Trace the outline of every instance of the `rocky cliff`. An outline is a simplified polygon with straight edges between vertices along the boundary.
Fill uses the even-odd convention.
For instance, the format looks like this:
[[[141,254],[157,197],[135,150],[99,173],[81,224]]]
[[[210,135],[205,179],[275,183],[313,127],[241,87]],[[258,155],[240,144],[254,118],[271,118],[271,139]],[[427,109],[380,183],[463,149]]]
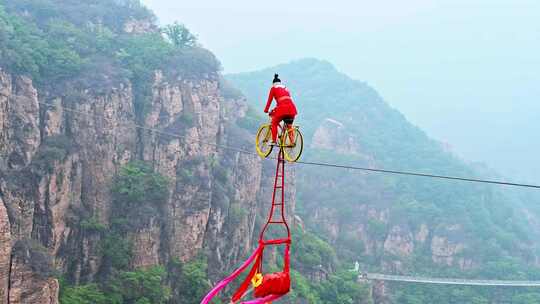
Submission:
[[[114,207],[111,189],[115,176],[123,165],[135,160],[145,161],[169,180],[167,199],[162,212],[138,219],[142,223],[128,233],[133,245],[133,256],[130,262],[133,268],[165,264],[170,260],[190,261],[206,247],[215,275],[231,267],[254,246],[252,239],[257,215],[266,211],[263,205],[269,198],[269,178],[273,169],[252,156],[220,148],[220,145],[251,149],[251,133],[235,125],[236,120],[243,117],[247,108],[246,101],[225,99],[220,92],[218,73],[201,79],[166,78],[161,71],[156,71],[152,87],[151,103],[143,121],[136,121],[131,83],[124,83],[104,94],[93,94],[91,88],[62,96],[52,96],[35,88],[31,79],[0,70],[0,173],[0,239],[2,243],[0,254],[0,278],[2,303],[57,303],[58,282],[51,274],[52,269],[68,275],[76,282],[91,282],[104,264],[99,244],[104,235],[83,229],[81,222],[90,219],[105,227],[109,226]],[[32,269],[33,255],[51,256],[51,269]],[[32,246],[22,246],[19,242],[31,242]]]
[[[275,165],[238,150],[253,150],[253,127],[243,124],[249,114],[246,100],[238,91],[227,85],[220,74],[220,64],[213,54],[198,44],[195,36],[179,23],[160,29],[156,24],[154,15],[137,0],[122,1],[102,0],[90,2],[51,0],[38,1],[0,1],[0,303],[59,303],[59,292],[71,288],[72,294],[64,292],[65,301],[78,301],[77,288],[99,288],[91,295],[111,293],[110,285],[136,271],[157,271],[160,278],[159,299],[146,292],[132,300],[134,287],[116,293],[127,301],[186,303],[198,299],[209,284],[231,269],[256,246],[257,231],[269,203]],[[294,171],[288,173],[288,217],[294,218]],[[189,266],[204,260],[195,274],[197,283],[189,282]],[[199,289],[188,301],[184,298],[193,284],[199,285]],[[101,299],[85,299],[93,303]]]
[[[0,201],[0,244],[2,244],[0,251],[0,301],[3,303],[7,303],[8,291],[10,277],[11,265],[11,247],[12,249],[11,238],[9,220],[5,206],[3,202],[4,201]]]

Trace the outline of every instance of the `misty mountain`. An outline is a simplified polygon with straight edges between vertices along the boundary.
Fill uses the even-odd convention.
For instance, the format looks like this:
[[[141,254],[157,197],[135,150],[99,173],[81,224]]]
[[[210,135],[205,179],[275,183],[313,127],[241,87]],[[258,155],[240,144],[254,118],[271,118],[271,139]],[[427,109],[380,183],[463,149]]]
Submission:
[[[360,261],[365,270],[399,274],[417,274],[427,276],[489,278],[538,278],[540,273],[534,257],[539,255],[537,213],[538,196],[526,190],[504,188],[488,185],[360,172],[350,172],[328,168],[306,166],[300,164],[295,166],[298,174],[297,189],[297,204],[298,212],[310,228],[336,248],[339,258],[350,263]],[[282,80],[290,88],[299,112],[297,121],[306,137],[305,160],[378,168],[478,178],[497,177],[489,168],[468,164],[448,150],[446,145],[430,138],[384,101],[376,91],[364,82],[354,80],[336,70],[330,63],[314,59],[304,59],[258,71],[228,75],[227,79],[246,93],[252,108],[262,112],[273,73],[279,73]],[[435,291],[430,287],[420,287],[414,291],[391,284],[389,298],[398,303],[412,303],[413,297],[425,303]],[[490,294],[481,289],[465,291],[461,301],[468,302],[472,298],[479,297],[490,301]],[[442,303],[450,301],[454,288],[445,288]],[[513,293],[503,295],[510,299]]]

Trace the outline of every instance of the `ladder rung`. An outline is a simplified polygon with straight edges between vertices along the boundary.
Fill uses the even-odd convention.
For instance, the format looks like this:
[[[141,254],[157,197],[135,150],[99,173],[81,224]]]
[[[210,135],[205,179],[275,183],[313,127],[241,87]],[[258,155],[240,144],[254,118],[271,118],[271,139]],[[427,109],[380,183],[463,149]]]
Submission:
[[[282,221],[270,221],[268,223],[273,224],[282,223],[286,223]]]
[[[276,189],[281,189],[284,187],[282,186],[275,186]]]

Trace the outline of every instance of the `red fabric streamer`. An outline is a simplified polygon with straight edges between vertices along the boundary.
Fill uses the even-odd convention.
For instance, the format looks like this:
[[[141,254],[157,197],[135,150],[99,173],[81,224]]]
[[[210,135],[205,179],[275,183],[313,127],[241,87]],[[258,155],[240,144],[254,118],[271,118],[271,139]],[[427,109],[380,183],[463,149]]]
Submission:
[[[259,253],[253,266],[248,275],[244,281],[241,285],[236,291],[232,297],[232,302],[236,302],[242,298],[248,288],[252,278],[260,267],[264,249],[264,244],[259,244],[262,248],[259,252]]]
[[[271,294],[282,295],[288,293],[290,290],[290,277],[289,273],[283,272],[273,273],[264,275],[262,284],[254,290],[254,296],[258,298],[267,296]]]

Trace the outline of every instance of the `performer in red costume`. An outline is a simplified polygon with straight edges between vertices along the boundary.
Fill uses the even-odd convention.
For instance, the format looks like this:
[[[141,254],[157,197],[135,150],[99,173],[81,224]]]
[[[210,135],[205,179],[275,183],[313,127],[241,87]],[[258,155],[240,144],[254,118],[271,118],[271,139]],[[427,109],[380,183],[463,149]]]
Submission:
[[[277,106],[270,113],[272,120],[271,124],[272,140],[272,144],[276,146],[277,135],[278,129],[278,125],[282,120],[286,120],[289,125],[292,125],[292,122],[297,114],[296,107],[290,95],[290,93],[286,86],[282,84],[278,74],[275,74],[274,76],[272,88],[270,90],[268,100],[264,112],[267,114],[274,98],[276,100]]]

